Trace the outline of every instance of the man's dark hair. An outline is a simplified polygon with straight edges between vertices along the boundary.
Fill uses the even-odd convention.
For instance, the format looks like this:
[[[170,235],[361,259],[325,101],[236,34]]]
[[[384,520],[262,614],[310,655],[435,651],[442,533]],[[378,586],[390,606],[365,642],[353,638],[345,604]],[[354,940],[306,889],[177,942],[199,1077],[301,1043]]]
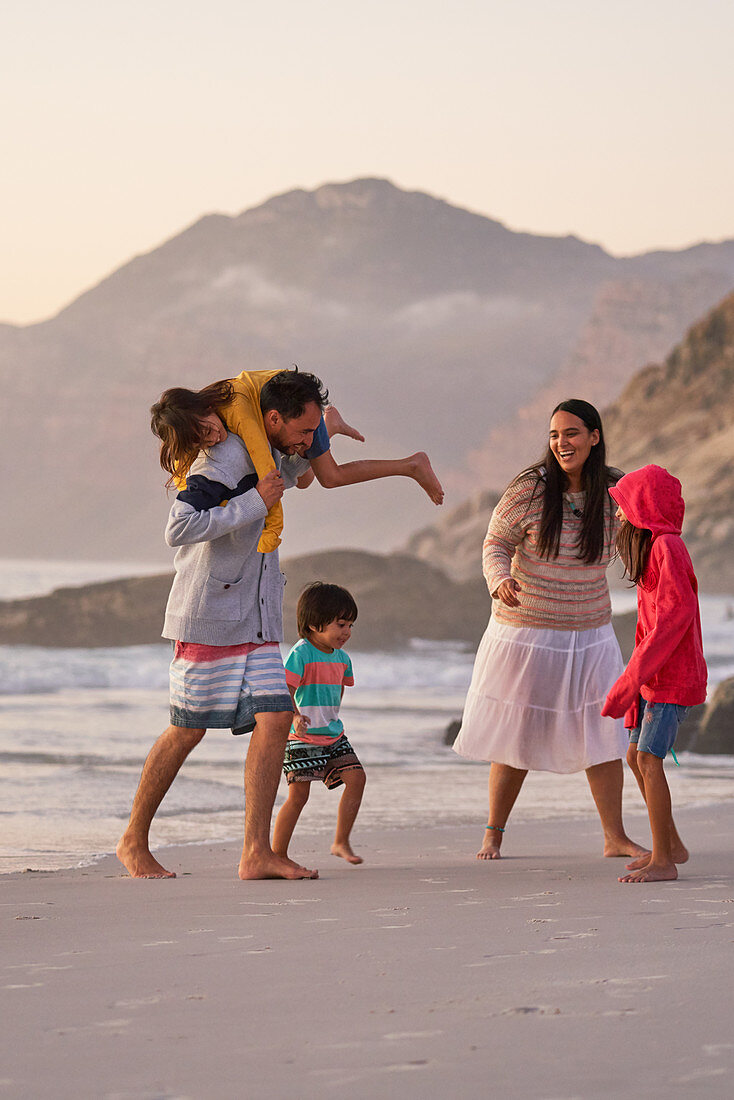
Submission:
[[[297,627],[299,636],[308,640],[309,630],[321,630],[327,625],[337,619],[344,619],[350,622],[356,621],[358,612],[356,604],[351,594],[344,588],[334,584],[319,582],[312,582],[302,592],[297,603]]]
[[[260,395],[260,404],[263,414],[271,410],[276,410],[285,421],[303,416],[306,405],[313,402],[322,410],[328,401],[328,392],[319,378],[312,374],[300,371],[296,367],[275,375],[263,386]]]

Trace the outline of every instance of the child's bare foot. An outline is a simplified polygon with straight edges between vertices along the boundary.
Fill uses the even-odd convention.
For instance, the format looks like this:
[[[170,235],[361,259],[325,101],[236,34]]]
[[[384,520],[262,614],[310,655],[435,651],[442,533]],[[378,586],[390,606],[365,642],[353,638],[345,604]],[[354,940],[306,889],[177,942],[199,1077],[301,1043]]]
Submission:
[[[292,860],[279,856],[272,852],[264,852],[260,854],[247,857],[243,856],[240,862],[238,874],[241,880],[269,879],[275,878],[290,879],[318,879],[318,871],[306,869],[297,864]]]
[[[652,857],[652,853],[647,853],[625,865],[627,870],[637,870],[642,869],[648,866]],[[682,844],[673,848],[672,853],[672,861],[676,864],[682,864],[688,861],[689,857],[689,852]]]
[[[629,856],[637,858],[652,855],[647,849],[633,841],[625,835],[618,837],[605,838],[603,857],[622,857]]]
[[[444,491],[432,468],[431,464],[426,453],[418,452],[407,459],[411,466],[411,475],[424,490],[433,502],[438,505],[443,503]]]
[[[355,428],[350,425],[344,420],[339,411],[334,405],[328,405],[324,412],[324,421],[330,438],[338,434],[343,435],[361,442],[365,441],[364,436]]]
[[[176,873],[165,869],[152,855],[147,846],[136,844],[123,835],[117,846],[116,855],[131,877],[153,879],[176,878]]]
[[[363,863],[363,858],[354,853],[349,843],[339,843],[335,842],[331,847],[331,854],[344,859],[351,864],[359,864]]]
[[[618,877],[618,882],[631,883],[638,883],[676,880],[678,876],[677,868],[674,862],[660,863],[653,863],[651,860],[646,866],[623,876]]]

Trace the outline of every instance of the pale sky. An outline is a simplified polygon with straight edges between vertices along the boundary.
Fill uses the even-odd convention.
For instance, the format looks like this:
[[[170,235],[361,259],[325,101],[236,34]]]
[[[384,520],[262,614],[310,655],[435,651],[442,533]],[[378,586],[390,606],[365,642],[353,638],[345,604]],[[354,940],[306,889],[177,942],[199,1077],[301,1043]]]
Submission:
[[[734,237],[734,64],[734,4],[725,0],[345,0],[10,0],[0,23],[0,94],[2,113],[0,320],[21,324],[47,317],[137,253],[148,251],[208,212],[237,213],[281,192],[364,176],[380,176],[498,219],[512,228],[557,235],[572,233],[622,254]]]

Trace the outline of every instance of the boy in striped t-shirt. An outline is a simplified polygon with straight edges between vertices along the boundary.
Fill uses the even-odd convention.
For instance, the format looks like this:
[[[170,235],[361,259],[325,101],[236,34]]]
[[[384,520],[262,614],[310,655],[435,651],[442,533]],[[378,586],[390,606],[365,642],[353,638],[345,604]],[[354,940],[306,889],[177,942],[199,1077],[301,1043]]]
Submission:
[[[352,864],[363,863],[362,858],[354,853],[350,844],[350,834],[360,806],[365,783],[365,773],[345,734],[339,711],[344,688],[354,684],[351,660],[342,648],[350,638],[352,626],[357,617],[357,607],[351,594],[340,586],[315,582],[302,591],[297,607],[298,641],[285,660],[286,680],[292,698],[295,713],[285,752],[284,771],[288,785],[288,796],[278,813],[274,827],[273,850],[284,859],[298,819],[309,797],[311,783],[320,779],[329,789],[345,785],[338,809],[336,835],[330,852]]]

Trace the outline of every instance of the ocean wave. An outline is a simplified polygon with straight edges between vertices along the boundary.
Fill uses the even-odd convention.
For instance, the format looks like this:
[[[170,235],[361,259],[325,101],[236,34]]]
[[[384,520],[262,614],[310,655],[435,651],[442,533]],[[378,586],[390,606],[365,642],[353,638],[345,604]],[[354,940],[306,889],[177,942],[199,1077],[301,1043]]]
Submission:
[[[168,670],[172,654],[172,644],[165,643],[124,647],[86,649],[82,648],[66,649],[25,646],[0,646],[0,695],[50,694],[65,690],[119,689],[168,690]],[[406,650],[400,653],[351,653],[359,688],[423,692],[435,696],[447,691],[464,691],[468,685],[474,655],[449,647],[438,649],[431,647]]]

